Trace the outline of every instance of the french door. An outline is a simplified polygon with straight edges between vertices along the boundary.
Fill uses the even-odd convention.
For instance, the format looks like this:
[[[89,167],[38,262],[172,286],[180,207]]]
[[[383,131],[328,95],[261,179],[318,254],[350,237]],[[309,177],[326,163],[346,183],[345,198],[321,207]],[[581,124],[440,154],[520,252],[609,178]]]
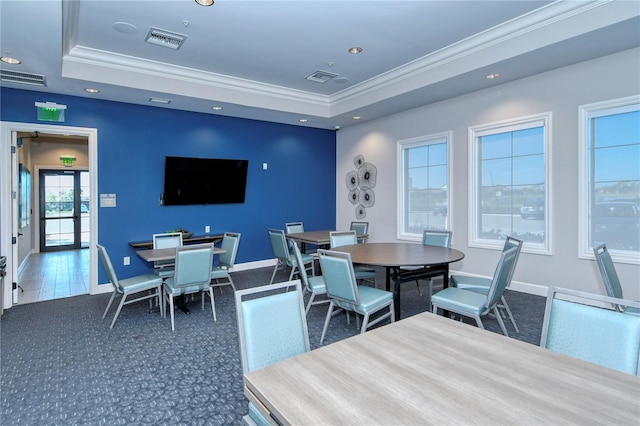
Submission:
[[[39,191],[40,203],[40,252],[60,250],[78,249],[84,247],[88,247],[90,239],[89,204],[90,197],[89,172],[78,170],[51,170],[41,169]]]

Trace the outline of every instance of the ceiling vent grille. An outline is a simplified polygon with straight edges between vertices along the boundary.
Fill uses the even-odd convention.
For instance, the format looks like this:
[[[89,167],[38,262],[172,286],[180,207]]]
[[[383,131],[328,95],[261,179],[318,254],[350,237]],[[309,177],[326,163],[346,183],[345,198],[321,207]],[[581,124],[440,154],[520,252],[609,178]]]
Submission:
[[[325,71],[316,71],[306,77],[304,77],[308,80],[320,83],[324,83],[338,76],[337,75],[337,74],[330,73]]]
[[[35,85],[40,86],[46,86],[46,76],[32,73],[20,72],[1,69],[0,72],[0,80],[8,82],[12,82],[19,83]]]
[[[187,37],[186,35],[171,32],[151,27],[146,39],[146,42],[157,45],[169,48],[176,50],[179,49]]]

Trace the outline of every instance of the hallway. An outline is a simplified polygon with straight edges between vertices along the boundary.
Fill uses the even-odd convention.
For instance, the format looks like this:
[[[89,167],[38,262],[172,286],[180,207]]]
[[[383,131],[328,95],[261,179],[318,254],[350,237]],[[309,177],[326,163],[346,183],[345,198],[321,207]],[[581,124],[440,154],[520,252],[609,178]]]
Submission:
[[[73,296],[89,293],[89,250],[85,249],[60,251],[31,254],[25,266],[18,276],[18,283],[23,291],[19,291],[18,304],[24,304]]]

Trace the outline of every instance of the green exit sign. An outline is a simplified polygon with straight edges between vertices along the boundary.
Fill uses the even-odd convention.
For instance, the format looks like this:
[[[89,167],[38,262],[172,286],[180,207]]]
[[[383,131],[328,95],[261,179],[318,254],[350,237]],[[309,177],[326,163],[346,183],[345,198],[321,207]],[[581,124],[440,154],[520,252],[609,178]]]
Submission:
[[[37,108],[37,120],[41,121],[60,122],[65,122],[65,115],[66,105],[61,105],[51,102],[36,102],[35,105]]]

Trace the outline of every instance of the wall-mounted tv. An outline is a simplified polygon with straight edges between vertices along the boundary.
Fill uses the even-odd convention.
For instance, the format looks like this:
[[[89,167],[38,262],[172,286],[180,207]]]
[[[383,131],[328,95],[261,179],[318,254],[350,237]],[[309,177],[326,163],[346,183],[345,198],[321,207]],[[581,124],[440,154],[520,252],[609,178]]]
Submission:
[[[180,157],[166,156],[165,162],[163,205],[194,205],[244,203],[248,165],[248,160],[201,158]]]

